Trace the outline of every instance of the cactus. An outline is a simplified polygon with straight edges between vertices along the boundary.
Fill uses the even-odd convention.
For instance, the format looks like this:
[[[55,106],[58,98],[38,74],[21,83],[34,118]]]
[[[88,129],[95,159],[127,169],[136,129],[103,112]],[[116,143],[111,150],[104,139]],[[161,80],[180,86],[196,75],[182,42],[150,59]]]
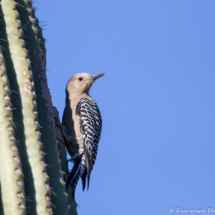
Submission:
[[[47,84],[46,73],[46,56],[45,41],[42,35],[42,30],[40,27],[30,0],[1,0],[0,14],[1,14],[0,25],[0,95],[0,165],[0,214],[9,214],[20,215],[29,214],[33,215],[40,214],[72,215],[76,214],[76,204],[74,200],[71,196],[71,190],[66,193],[65,187],[66,175],[68,172],[68,166],[66,158],[65,146],[60,129],[55,126],[55,121],[59,121],[58,111],[53,107]]]

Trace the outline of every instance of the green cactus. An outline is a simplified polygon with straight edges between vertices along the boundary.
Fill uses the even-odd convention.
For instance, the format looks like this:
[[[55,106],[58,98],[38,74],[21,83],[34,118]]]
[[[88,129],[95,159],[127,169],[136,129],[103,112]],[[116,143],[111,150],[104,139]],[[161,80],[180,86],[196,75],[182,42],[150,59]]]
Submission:
[[[42,35],[42,31],[35,16],[35,13],[30,0],[1,0],[0,40],[1,44],[0,51],[0,105],[0,141],[0,214],[32,214],[30,215],[42,214],[71,215],[76,214],[76,202],[66,193],[65,187],[66,173],[68,173],[68,167],[62,135],[55,125],[54,117],[57,121],[59,115],[55,116],[56,110],[52,107],[51,97],[48,89],[46,75],[46,56],[45,41]],[[69,190],[69,195],[71,194],[71,190]]]

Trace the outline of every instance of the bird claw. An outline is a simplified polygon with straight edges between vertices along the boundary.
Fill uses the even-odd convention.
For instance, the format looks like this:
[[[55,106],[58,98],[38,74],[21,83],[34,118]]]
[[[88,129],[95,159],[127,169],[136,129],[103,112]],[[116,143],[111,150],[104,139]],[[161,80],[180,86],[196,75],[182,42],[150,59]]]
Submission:
[[[83,152],[81,153],[77,152],[79,153],[75,153],[69,160],[69,161],[73,161],[78,158],[83,154]]]

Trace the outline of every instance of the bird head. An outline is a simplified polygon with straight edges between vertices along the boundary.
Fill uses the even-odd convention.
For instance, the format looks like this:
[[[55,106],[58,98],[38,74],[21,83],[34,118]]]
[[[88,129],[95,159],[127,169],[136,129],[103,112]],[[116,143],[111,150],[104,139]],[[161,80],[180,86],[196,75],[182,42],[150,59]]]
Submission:
[[[74,75],[69,79],[69,80],[67,84],[67,88],[66,88],[68,93],[84,93],[88,94],[90,89],[90,88],[95,80],[105,75],[104,73],[95,75],[91,75],[86,73],[78,73]]]

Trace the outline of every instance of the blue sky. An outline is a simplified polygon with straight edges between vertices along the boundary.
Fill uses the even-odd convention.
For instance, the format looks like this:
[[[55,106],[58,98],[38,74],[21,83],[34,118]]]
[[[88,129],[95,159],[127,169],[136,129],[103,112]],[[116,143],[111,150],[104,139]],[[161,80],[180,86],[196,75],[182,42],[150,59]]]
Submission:
[[[79,205],[78,210],[79,215],[133,215],[182,214],[176,212],[177,208],[186,209],[190,211],[183,214],[191,214],[190,208],[207,209],[211,207],[215,208],[215,103],[215,4],[214,0],[147,0],[82,0],[78,1],[70,0],[37,0],[35,4],[38,10],[36,15],[44,26],[44,36],[47,40],[47,73],[49,87],[51,91],[53,102],[62,116],[65,104],[65,89],[68,79],[75,73],[84,72],[92,74],[103,73],[107,74],[93,85],[90,94],[96,101],[101,111],[103,122],[103,128],[96,162],[91,177],[89,192],[82,192],[82,186],[80,181],[76,190],[76,200]],[[174,212],[169,212],[170,207],[174,208]]]

